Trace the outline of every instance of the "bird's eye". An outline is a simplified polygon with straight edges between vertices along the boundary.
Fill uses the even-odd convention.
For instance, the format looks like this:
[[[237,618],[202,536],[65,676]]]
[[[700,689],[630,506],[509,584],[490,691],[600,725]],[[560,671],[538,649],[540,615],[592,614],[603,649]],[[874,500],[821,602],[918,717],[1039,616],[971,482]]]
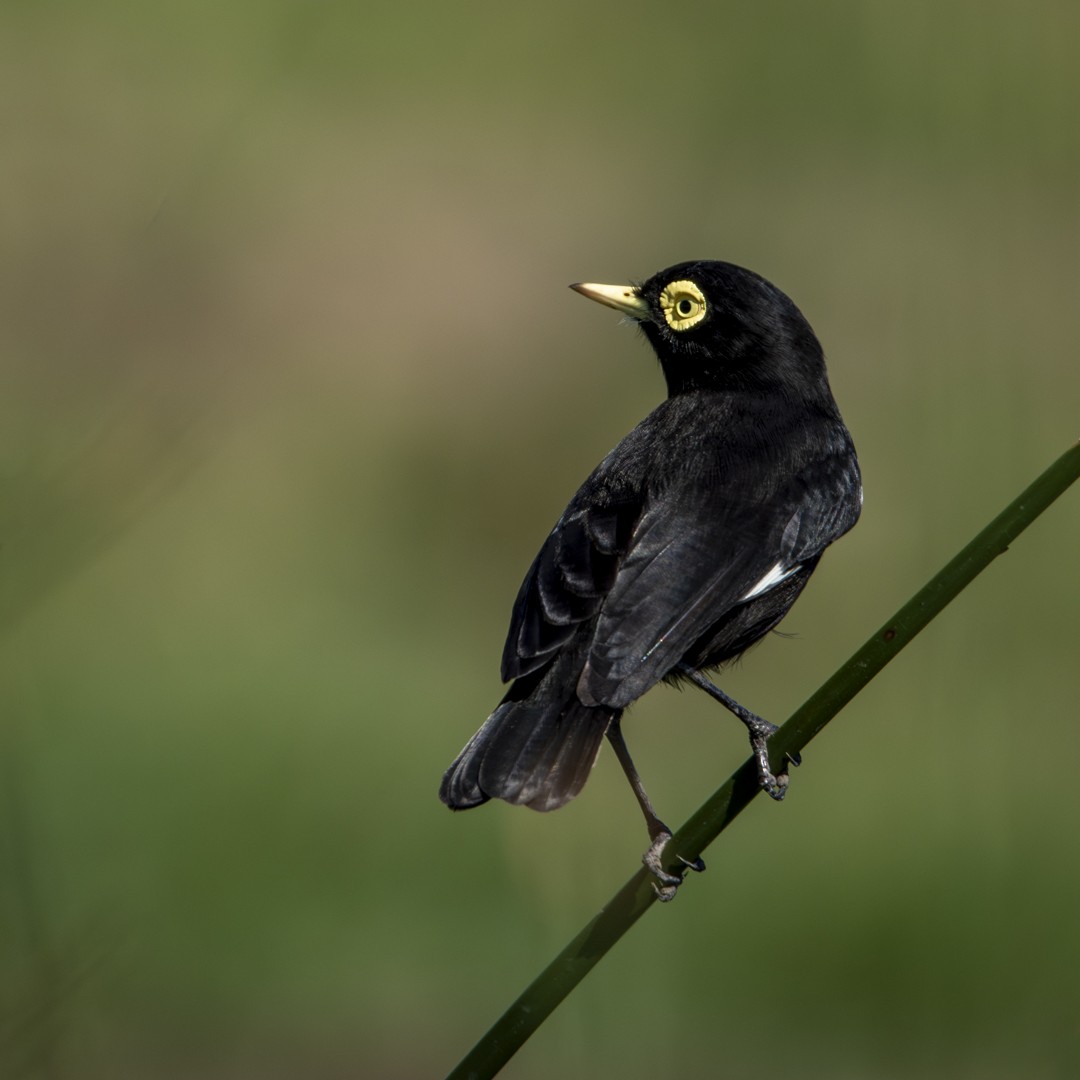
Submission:
[[[660,304],[669,327],[677,331],[685,331],[696,325],[705,317],[707,306],[703,293],[693,282],[684,280],[671,283],[663,291],[660,296]]]

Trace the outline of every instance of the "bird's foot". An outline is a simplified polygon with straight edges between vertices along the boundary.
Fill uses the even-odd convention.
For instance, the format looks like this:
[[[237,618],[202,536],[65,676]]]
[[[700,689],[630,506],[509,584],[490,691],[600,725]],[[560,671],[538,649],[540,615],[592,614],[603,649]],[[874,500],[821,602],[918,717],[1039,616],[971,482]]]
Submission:
[[[786,794],[789,781],[788,764],[798,766],[801,762],[801,757],[798,753],[786,755],[785,765],[779,773],[773,774],[771,770],[767,746],[769,738],[778,730],[777,726],[758,717],[753,717],[753,721],[746,721],[750,734],[750,742],[756,761],[760,787],[775,801],[782,801]]]
[[[664,869],[662,861],[665,848],[672,837],[670,832],[665,829],[655,836],[649,848],[642,857],[643,864],[657,880],[652,884],[660,902],[666,902],[673,899],[684,878],[685,870],[675,875]],[[686,868],[695,872],[704,872],[705,862],[699,857],[691,861],[679,856],[679,860]]]
[[[771,770],[767,748],[768,739],[778,730],[777,726],[767,721],[740,704],[715,685],[698,670],[685,663],[680,663],[676,669],[697,686],[723,705],[746,725],[757,765],[759,784],[772,799],[779,801],[784,798],[789,780],[787,766],[802,764],[799,753],[787,754],[783,769],[775,776]]]

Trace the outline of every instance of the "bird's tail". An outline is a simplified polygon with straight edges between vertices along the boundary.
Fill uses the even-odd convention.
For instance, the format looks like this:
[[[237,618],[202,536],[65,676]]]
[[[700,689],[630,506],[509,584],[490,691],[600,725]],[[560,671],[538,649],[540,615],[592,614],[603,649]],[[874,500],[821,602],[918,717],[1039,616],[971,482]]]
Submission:
[[[439,796],[453,810],[472,808],[494,797],[542,811],[557,809],[579,793],[587,780],[607,729],[622,711],[581,704],[574,691],[579,671],[565,670],[573,666],[572,655],[561,654],[546,668],[516,680],[498,706],[457,757],[442,779]]]

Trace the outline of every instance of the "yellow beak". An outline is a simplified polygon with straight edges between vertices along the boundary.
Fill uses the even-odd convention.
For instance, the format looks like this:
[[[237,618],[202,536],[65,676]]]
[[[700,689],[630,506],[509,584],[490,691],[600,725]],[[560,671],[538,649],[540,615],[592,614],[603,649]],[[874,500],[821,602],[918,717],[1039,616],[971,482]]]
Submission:
[[[570,285],[571,289],[590,299],[623,312],[638,320],[644,320],[651,317],[647,303],[642,299],[635,287],[628,285],[610,285],[590,283],[578,283]]]

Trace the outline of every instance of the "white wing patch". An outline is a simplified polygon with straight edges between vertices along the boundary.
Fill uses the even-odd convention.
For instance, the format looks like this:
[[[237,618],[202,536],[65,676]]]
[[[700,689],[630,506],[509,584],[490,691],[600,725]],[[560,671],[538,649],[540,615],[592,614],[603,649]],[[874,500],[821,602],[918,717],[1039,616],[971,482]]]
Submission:
[[[742,599],[742,603],[752,599],[772,589],[801,569],[801,563],[791,567],[786,567],[778,562],[760,579]]]

